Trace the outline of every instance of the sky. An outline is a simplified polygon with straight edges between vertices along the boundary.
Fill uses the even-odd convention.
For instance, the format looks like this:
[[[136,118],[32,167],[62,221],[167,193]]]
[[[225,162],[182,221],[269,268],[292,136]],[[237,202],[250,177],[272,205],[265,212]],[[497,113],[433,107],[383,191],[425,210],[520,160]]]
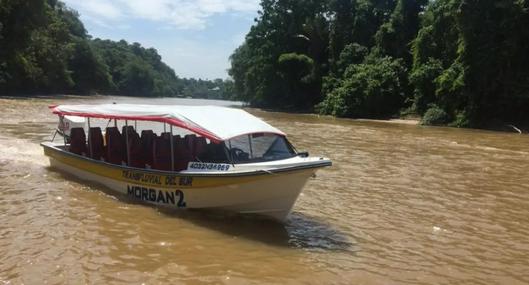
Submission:
[[[123,39],[130,43],[137,42],[147,48],[152,47],[156,49],[164,62],[174,69],[178,77],[210,79],[220,78],[224,79],[228,77],[229,57],[232,53],[244,40],[245,36],[253,23],[259,9],[259,0],[103,0],[63,0],[69,7],[78,11],[87,31],[94,38],[110,39],[117,41]]]

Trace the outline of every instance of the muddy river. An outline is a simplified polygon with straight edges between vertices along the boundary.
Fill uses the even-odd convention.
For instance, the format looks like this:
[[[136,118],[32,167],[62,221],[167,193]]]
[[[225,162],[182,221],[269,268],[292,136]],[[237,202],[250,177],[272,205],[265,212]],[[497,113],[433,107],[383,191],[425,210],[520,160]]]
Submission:
[[[505,133],[353,120],[249,110],[254,114],[286,132],[297,149],[332,158],[334,165],[318,172],[317,176],[309,181],[284,225],[255,218],[219,216],[195,211],[167,213],[146,205],[131,203],[110,194],[100,186],[87,184],[50,168],[39,143],[50,138],[58,120],[46,107],[51,104],[77,103],[128,102],[166,104],[231,104],[227,102],[181,99],[146,99],[115,97],[58,97],[22,99],[0,98],[0,284],[158,284],[162,283],[249,284],[529,284],[529,136]]]

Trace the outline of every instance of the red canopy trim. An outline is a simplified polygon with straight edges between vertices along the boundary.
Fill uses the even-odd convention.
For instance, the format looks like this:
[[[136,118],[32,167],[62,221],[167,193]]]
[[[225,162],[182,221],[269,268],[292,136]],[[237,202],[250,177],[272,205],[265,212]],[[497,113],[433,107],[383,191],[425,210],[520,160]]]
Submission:
[[[127,120],[148,121],[152,121],[165,123],[189,130],[197,134],[209,139],[215,143],[219,143],[224,141],[212,133],[204,129],[197,126],[190,125],[182,121],[171,118],[160,117],[156,116],[140,116],[106,115],[89,113],[77,112],[69,112],[59,111],[55,109],[56,105],[54,106],[49,106],[54,114],[60,115],[62,116],[66,115],[84,117],[91,118],[114,119]]]

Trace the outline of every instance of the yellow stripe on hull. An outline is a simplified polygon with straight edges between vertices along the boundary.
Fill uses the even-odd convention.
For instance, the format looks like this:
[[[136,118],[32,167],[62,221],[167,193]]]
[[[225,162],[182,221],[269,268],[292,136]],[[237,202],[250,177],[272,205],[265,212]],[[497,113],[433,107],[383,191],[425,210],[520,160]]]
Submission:
[[[183,188],[195,188],[227,186],[227,185],[245,183],[267,178],[271,174],[263,173],[257,173],[252,175],[236,176],[208,176],[188,174],[167,174],[162,171],[147,171],[140,169],[131,168],[99,162],[51,148],[45,146],[44,150],[46,155],[55,159],[60,162],[73,167],[114,180],[146,186],[162,188],[172,188],[176,187]],[[285,175],[282,172],[273,175]]]

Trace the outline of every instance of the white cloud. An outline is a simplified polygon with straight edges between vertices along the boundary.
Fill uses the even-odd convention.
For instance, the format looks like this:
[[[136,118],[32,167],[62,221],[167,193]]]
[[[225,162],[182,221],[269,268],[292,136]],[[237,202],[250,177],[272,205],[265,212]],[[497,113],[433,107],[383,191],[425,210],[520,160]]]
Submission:
[[[68,5],[78,10],[85,19],[97,19],[100,25],[108,25],[108,22],[119,22],[125,19],[141,19],[158,22],[172,26],[179,29],[202,29],[206,27],[208,19],[215,14],[226,13],[253,13],[259,9],[259,0],[150,0],[114,0],[110,1],[98,0],[64,0]]]
[[[227,74],[226,70],[229,66],[228,55],[233,51],[233,47],[227,43],[216,42],[213,50],[209,45],[205,46],[202,42],[179,37],[172,37],[162,42],[146,39],[134,39],[146,46],[156,46],[157,50],[162,57],[162,61],[171,66],[179,77],[210,79],[221,78],[226,78]]]
[[[108,19],[117,19],[122,17],[122,13],[120,9],[109,1],[99,0],[88,0],[90,1],[82,0],[65,0],[67,5],[83,12],[87,14],[88,17],[99,16]]]
[[[124,39],[130,42],[139,42],[145,47],[155,47],[165,63],[172,67],[178,76],[183,77],[208,78],[227,78],[226,70],[229,66],[229,56],[237,46],[241,44],[254,16],[259,8],[259,0],[99,0],[63,0],[67,5],[79,12],[89,31],[95,37],[106,38],[116,40]],[[226,16],[222,22],[213,27],[211,23],[215,15]],[[217,34],[219,30],[224,31],[225,26],[227,31],[221,35]]]

